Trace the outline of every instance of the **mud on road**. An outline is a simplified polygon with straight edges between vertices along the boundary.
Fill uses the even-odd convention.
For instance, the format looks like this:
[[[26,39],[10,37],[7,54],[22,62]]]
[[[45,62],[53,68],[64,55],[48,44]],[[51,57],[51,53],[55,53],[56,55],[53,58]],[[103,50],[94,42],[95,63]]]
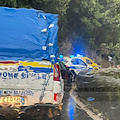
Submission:
[[[6,108],[4,109],[0,109],[0,120],[61,120],[61,117],[60,110],[54,107],[41,106],[37,107],[34,106],[27,110],[26,111],[25,113],[20,113],[19,115],[19,112],[15,110],[11,110]]]

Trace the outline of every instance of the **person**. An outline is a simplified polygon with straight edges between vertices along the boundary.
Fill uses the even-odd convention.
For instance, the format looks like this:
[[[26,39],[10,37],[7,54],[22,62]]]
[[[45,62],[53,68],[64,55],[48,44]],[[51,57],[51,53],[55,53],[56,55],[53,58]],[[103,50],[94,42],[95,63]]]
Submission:
[[[109,66],[110,67],[114,66],[115,64],[113,60],[112,56],[108,56]]]
[[[65,81],[66,79],[68,83],[70,86],[72,82],[72,79],[73,75],[69,69],[69,67],[66,67],[66,66],[63,62],[59,61],[60,68],[62,76],[62,77]]]
[[[108,56],[109,66],[110,67],[111,67],[111,63],[112,57],[110,56]]]

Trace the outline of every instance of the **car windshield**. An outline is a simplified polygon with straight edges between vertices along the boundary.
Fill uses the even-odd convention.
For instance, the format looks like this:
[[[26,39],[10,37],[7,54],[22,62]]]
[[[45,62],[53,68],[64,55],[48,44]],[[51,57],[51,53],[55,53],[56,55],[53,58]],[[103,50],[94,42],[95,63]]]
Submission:
[[[65,59],[61,62],[63,62],[65,64],[69,61]]]
[[[71,63],[75,65],[78,65],[79,63],[77,58],[75,58],[71,60]]]
[[[80,65],[87,66],[85,62],[80,59],[78,59],[78,62]]]
[[[94,64],[88,59],[86,59],[86,63],[89,64]]]

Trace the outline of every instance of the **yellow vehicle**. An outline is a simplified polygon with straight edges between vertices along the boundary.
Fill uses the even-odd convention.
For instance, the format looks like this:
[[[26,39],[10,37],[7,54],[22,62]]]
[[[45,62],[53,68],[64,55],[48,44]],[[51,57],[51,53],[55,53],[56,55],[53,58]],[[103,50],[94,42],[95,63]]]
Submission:
[[[81,57],[82,60],[88,65],[94,68],[92,69],[95,70],[99,70],[99,65],[98,65],[91,60],[90,58],[86,57]]]

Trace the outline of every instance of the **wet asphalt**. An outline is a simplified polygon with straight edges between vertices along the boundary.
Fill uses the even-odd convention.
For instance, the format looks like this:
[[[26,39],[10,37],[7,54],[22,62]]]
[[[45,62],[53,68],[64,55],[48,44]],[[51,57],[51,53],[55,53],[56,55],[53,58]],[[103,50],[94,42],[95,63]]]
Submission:
[[[70,95],[70,90],[74,87],[74,83],[72,83],[69,81],[65,81],[65,91],[63,100],[63,104],[61,112],[60,112],[55,108],[47,106],[46,107],[42,106],[39,106],[35,107],[37,106],[32,107],[24,113],[17,115],[19,114],[15,111],[4,110],[0,110],[0,120],[92,120],[92,118],[90,118],[88,114],[79,106],[77,104]],[[76,94],[78,93],[77,91]]]
[[[96,81],[98,81],[98,79],[94,79],[93,77],[83,77],[85,78],[83,79],[87,81],[82,81],[83,80],[82,77],[78,77],[78,81],[79,80],[77,85],[83,87],[76,91],[74,89],[74,91],[78,96],[78,97],[81,101],[84,100],[83,103],[85,104],[87,103],[92,105],[90,106],[98,110],[97,114],[104,114],[106,118],[102,120],[108,120],[109,117],[109,120],[120,120],[120,91],[116,92],[116,88],[115,91],[111,91],[111,89],[106,88],[99,86]],[[92,120],[92,118],[79,106],[77,104],[70,95],[70,91],[75,85],[74,83],[70,84],[66,82],[65,83],[65,92],[63,100],[63,104],[61,112],[61,115],[57,109],[49,107],[35,107],[31,108],[25,113],[21,114],[18,116],[16,112],[10,111],[12,112],[6,111],[0,111],[0,120]],[[48,113],[49,113],[49,109],[53,115],[52,117],[49,117]],[[81,85],[79,85],[79,82],[84,83]],[[90,107],[89,109],[91,109]],[[84,102],[85,100],[85,103]]]
[[[44,106],[40,107],[41,106],[37,107],[33,107],[26,111],[26,112],[19,115],[18,116],[17,112],[13,111],[3,111],[5,110],[0,111],[0,120],[92,120],[92,118],[90,118],[84,110],[83,110],[78,106],[70,95],[70,90],[72,89],[72,85],[70,84],[71,85],[66,85],[65,88],[65,92],[63,100],[63,104],[61,112],[61,114],[56,114],[58,111],[58,113],[60,112],[56,109],[52,107],[42,107]],[[49,117],[49,110],[51,110],[52,116],[53,117]]]
[[[68,88],[69,90],[66,90],[63,101],[63,108],[61,114],[61,120],[91,120],[93,119],[89,117],[86,112],[79,107],[74,101],[72,97],[71,97],[69,93],[70,88]]]

